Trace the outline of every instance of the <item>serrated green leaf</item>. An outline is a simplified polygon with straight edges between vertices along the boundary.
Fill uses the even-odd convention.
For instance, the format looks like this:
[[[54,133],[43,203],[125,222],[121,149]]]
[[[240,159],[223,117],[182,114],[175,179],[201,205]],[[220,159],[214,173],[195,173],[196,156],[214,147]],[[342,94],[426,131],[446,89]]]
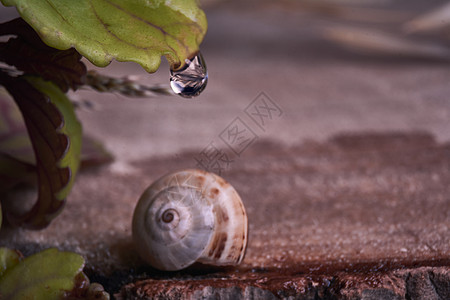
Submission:
[[[13,299],[33,299],[37,300],[42,299],[61,299],[65,292],[73,289],[75,285],[75,278],[82,270],[84,266],[84,260],[80,255],[69,252],[61,252],[56,249],[48,249],[28,257],[13,267],[7,269],[4,274],[0,277],[0,297],[2,300]]]
[[[186,59],[195,55],[206,32],[207,24],[205,14],[197,5],[197,0],[174,0],[170,1],[148,0],[50,0],[43,1],[26,0],[0,0],[5,6],[15,6],[22,17],[35,29],[46,44],[57,49],[67,49],[73,47],[97,66],[107,66],[113,58],[119,61],[131,61],[139,63],[147,72],[154,72],[159,68],[162,54],[166,57],[173,68],[181,67]]]
[[[38,229],[45,227],[61,212],[68,194],[72,186],[79,166],[81,146],[81,126],[76,118],[72,104],[61,90],[54,84],[37,77],[12,77],[0,72],[0,82],[13,97],[23,116],[35,154],[38,182],[38,200],[30,211],[24,214],[9,212],[5,214],[11,223],[25,226],[29,228]]]
[[[81,125],[75,114],[73,105],[67,97],[57,86],[50,82],[45,81],[38,77],[27,77],[27,81],[43,94],[48,96],[53,105],[57,108],[62,117],[62,123],[57,127],[57,132],[62,135],[67,137],[69,145],[67,147],[57,163],[57,167],[60,169],[66,169],[70,170],[70,177],[64,188],[56,192],[56,198],[63,201],[68,195],[73,185],[75,177],[78,171],[80,165],[81,155],[82,131]]]

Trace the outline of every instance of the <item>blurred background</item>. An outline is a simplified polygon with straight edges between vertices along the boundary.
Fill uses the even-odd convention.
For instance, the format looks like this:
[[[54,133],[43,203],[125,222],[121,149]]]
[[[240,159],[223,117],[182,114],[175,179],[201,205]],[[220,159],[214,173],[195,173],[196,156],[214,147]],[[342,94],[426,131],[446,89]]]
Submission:
[[[208,18],[209,28],[201,49],[209,71],[209,82],[207,88],[198,98],[187,100],[177,96],[164,96],[146,99],[131,99],[115,94],[79,91],[70,96],[76,100],[88,100],[94,105],[88,109],[80,109],[78,114],[88,134],[101,140],[117,159],[111,168],[122,173],[130,169],[128,162],[156,155],[174,155],[184,150],[201,150],[212,141],[262,92],[279,105],[284,115],[255,134],[260,138],[289,145],[301,143],[308,139],[322,141],[338,133],[346,132],[425,131],[435,136],[438,141],[450,141],[450,68],[450,4],[446,1],[375,0],[269,1],[230,1],[206,0],[201,2]],[[135,75],[145,85],[168,84],[170,68],[164,60],[156,74],[147,74],[136,63],[114,63],[99,72],[116,77]],[[1,7],[1,20],[10,19],[16,15],[14,9]]]

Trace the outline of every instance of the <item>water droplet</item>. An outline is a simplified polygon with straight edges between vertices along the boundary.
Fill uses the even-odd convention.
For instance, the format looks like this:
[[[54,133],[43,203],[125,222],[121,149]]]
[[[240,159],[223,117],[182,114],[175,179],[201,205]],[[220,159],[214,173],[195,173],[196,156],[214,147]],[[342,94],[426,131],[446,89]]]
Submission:
[[[208,80],[208,76],[205,62],[200,52],[191,59],[185,59],[185,66],[181,69],[175,71],[171,70],[170,84],[173,91],[180,96],[188,98],[198,96],[205,88]]]

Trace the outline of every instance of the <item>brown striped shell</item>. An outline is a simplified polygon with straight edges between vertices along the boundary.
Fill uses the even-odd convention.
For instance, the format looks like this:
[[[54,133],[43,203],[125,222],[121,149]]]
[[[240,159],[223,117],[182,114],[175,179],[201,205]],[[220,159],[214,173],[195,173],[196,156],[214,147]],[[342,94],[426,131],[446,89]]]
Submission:
[[[196,262],[217,265],[238,265],[244,257],[248,239],[248,221],[244,206],[236,190],[222,178],[212,173],[193,169],[188,169],[166,175],[155,182],[144,192],[135,208],[132,227],[133,239],[142,258],[155,268],[162,270],[179,270],[187,267]]]

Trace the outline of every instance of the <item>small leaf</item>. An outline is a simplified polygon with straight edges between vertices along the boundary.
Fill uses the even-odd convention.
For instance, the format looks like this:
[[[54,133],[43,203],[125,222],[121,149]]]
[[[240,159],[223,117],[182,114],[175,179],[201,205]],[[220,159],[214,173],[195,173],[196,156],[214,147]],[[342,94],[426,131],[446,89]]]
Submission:
[[[147,72],[155,72],[159,67],[162,55],[165,55],[170,64],[174,68],[181,67],[187,59],[192,57],[199,51],[198,47],[206,32],[207,25],[206,18],[202,10],[198,8],[196,0],[148,1],[122,0],[56,0],[36,1],[32,0],[0,0],[5,6],[15,6],[23,19],[35,29],[46,44],[57,49],[68,49],[73,47],[97,66],[106,66],[114,59],[121,61],[131,61],[139,63]]]
[[[0,43],[0,60],[30,75],[37,75],[42,77],[46,80],[54,82],[65,92],[70,88],[75,89],[84,84],[87,70],[84,64],[80,61],[81,55],[72,48],[67,50],[60,50],[50,47],[43,43],[34,30],[22,19],[18,18],[0,25],[0,34],[13,34],[19,36],[16,38],[11,38],[6,42]]]
[[[21,262],[12,267],[9,267],[0,278],[0,299],[61,299],[66,291],[72,290],[75,285],[75,278],[82,270],[84,266],[84,260],[80,255],[69,252],[61,252],[56,249],[48,249],[28,257]]]
[[[11,223],[34,229],[42,228],[48,225],[52,219],[58,215],[64,206],[65,200],[72,186],[79,166],[81,146],[81,126],[76,117],[71,103],[63,92],[55,85],[36,77],[12,77],[0,72],[0,82],[13,97],[23,115],[33,147],[35,153],[39,192],[37,201],[30,211],[21,215],[16,215],[11,212],[7,212],[6,216]]]
[[[11,268],[18,264],[21,260],[22,259],[22,255],[17,251],[3,247],[1,248],[0,249],[0,279],[3,274],[4,274],[6,270]]]

